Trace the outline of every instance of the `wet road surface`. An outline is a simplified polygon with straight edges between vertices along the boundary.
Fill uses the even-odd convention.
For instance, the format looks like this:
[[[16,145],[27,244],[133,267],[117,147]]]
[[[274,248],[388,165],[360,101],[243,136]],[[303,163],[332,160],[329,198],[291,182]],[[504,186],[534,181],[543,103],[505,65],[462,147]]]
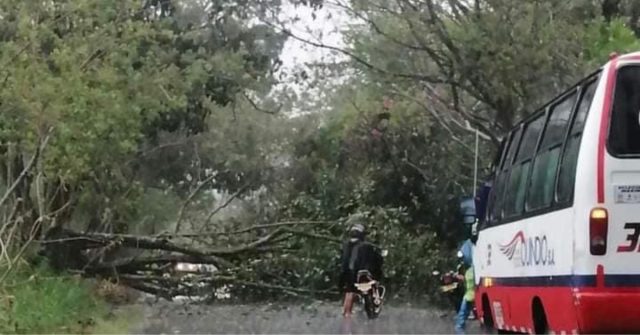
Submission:
[[[131,331],[137,334],[200,334],[204,333],[261,334],[434,334],[453,333],[454,313],[444,314],[439,310],[408,307],[398,307],[384,306],[381,314],[378,319],[370,320],[357,307],[351,320],[341,317],[341,306],[337,303],[315,303],[307,305],[286,306],[270,305],[214,305],[186,304],[178,302],[160,302],[152,304],[144,304],[144,320]],[[469,320],[466,333],[480,333],[481,330],[477,321]]]

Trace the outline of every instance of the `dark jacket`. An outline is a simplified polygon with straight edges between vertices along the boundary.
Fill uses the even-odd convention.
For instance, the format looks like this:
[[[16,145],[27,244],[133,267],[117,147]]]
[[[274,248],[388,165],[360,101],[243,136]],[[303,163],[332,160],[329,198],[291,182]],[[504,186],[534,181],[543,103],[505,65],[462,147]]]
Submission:
[[[341,272],[339,284],[339,288],[342,289],[347,285],[351,285],[355,283],[357,273],[361,270],[368,270],[376,280],[381,280],[383,275],[382,270],[383,258],[379,249],[370,243],[363,241],[348,241],[343,244],[341,262]]]

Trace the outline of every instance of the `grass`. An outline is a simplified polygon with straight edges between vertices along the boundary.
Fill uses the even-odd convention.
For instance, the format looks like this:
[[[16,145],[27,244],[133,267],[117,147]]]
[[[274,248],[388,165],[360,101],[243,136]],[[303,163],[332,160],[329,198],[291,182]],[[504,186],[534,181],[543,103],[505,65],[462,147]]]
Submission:
[[[14,270],[4,282],[0,284],[0,334],[13,333],[93,333],[97,331],[101,333],[120,333],[127,332],[126,323],[131,320],[122,319],[110,312],[109,305],[102,299],[96,295],[93,286],[85,280],[71,275],[56,275],[45,268],[33,268],[24,266],[19,269]],[[127,313],[128,318],[135,314]],[[2,274],[4,269],[0,269]]]
[[[94,326],[89,330],[93,334],[124,334],[129,333],[132,324],[136,323],[138,321],[143,317],[141,307],[137,306],[127,306],[116,309],[112,314],[110,313],[107,317],[99,318]]]

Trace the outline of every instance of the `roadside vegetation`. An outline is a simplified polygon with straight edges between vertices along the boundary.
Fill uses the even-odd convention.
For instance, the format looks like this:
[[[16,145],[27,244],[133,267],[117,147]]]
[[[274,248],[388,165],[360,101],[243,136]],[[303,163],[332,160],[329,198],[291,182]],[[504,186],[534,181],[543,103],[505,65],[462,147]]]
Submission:
[[[166,298],[191,292],[182,278],[162,277],[178,261],[215,264],[219,272],[194,278],[210,291],[224,287],[237,299],[271,300],[284,296],[336,297],[338,252],[348,216],[358,212],[369,217],[370,240],[390,250],[385,263],[385,283],[395,298],[436,302],[437,286],[431,272],[452,266],[454,251],[466,233],[459,223],[459,198],[474,193],[474,138],[479,137],[479,177],[484,177],[502,133],[560,91],[605,62],[610,52],[640,51],[640,2],[629,0],[420,0],[291,0],[287,1],[167,0],[42,1],[4,0],[0,4],[0,332],[91,332],[110,318],[109,296],[98,293],[91,279],[131,287]],[[325,45],[312,36],[288,29],[296,11],[310,11],[327,20],[338,12],[351,23],[341,28],[344,46]],[[341,56],[282,71],[281,55],[286,39],[305,41],[309,47],[331,49]]]
[[[87,281],[78,276],[60,274],[53,272],[45,266],[33,267],[23,265],[6,276],[0,289],[0,295],[2,300],[0,304],[0,333],[6,334],[61,333],[126,333],[134,322],[138,322],[139,311],[130,307],[126,309],[128,315],[113,309],[115,303],[127,303],[125,296],[114,291],[121,291],[121,288],[110,287],[104,288],[98,283]]]

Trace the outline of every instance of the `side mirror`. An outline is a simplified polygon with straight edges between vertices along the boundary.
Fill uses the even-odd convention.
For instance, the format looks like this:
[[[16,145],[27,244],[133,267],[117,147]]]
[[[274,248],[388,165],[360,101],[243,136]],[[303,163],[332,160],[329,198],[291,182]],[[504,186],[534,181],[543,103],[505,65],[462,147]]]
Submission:
[[[387,249],[383,249],[381,252],[382,257],[386,257],[388,255],[388,251]]]

